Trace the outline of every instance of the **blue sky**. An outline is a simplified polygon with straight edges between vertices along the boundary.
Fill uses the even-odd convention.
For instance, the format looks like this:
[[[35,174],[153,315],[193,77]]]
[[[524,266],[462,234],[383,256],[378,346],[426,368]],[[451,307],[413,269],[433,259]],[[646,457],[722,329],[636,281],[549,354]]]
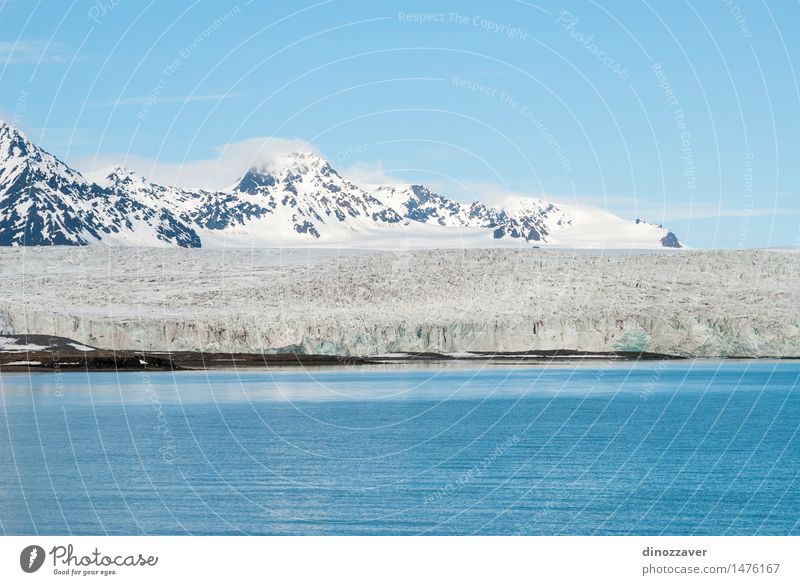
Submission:
[[[800,145],[800,93],[795,66],[800,50],[795,29],[800,19],[799,3],[742,1],[676,2],[415,2],[131,2],[127,0],[56,2],[0,0],[0,116],[21,126],[37,143],[86,172],[116,159],[158,180],[172,173],[181,183],[223,183],[268,152],[311,144],[345,174],[365,182],[420,181],[458,198],[497,201],[510,192],[603,208],[622,216],[666,224],[692,247],[800,246],[800,174],[796,170]]]

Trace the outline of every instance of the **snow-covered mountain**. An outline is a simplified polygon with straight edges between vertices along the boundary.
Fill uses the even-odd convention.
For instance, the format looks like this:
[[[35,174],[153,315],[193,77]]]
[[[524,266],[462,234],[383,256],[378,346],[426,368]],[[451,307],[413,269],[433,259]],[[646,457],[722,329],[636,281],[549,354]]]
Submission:
[[[169,244],[187,247],[200,247],[200,242],[194,229],[188,224],[177,219],[166,206],[138,199],[127,188],[105,188],[85,180],[83,176],[51,155],[33,145],[25,136],[10,126],[0,122],[0,245],[32,246],[41,245],[84,245],[96,243],[115,244]]]
[[[100,241],[104,223],[97,215],[97,210],[102,204],[97,195],[81,176],[50,155],[37,149],[23,136],[7,125],[0,125],[0,222],[0,244],[8,245],[86,244],[92,241]]]
[[[271,210],[270,224],[278,230],[304,234],[320,240],[326,232],[349,231],[355,233],[366,229],[404,222],[402,217],[376,198],[340,176],[325,160],[313,153],[294,153],[279,157],[267,167],[253,168],[247,172],[233,189],[233,194],[242,200],[255,202]]]
[[[515,211],[498,207],[492,207],[479,202],[474,202],[468,205],[445,197],[434,192],[422,185],[411,185],[407,187],[396,187],[392,186],[380,187],[376,190],[376,196],[390,205],[402,216],[423,223],[451,227],[485,228],[490,230],[494,239],[512,238],[535,242],[544,241],[549,232],[548,224],[556,224],[560,221],[569,221],[554,204],[535,199],[526,200],[527,208],[520,208]]]
[[[89,244],[200,247],[309,245],[388,248],[403,247],[476,247],[534,245],[606,248],[681,247],[676,236],[663,227],[636,220],[632,222],[601,211],[553,204],[538,199],[518,198],[499,206],[455,201],[420,185],[380,187],[369,192],[344,178],[326,161],[314,153],[285,154],[265,166],[250,168],[233,187],[225,191],[190,190],[151,183],[131,170],[115,167],[93,182],[36,146],[19,131],[0,121],[0,245],[85,245]]]

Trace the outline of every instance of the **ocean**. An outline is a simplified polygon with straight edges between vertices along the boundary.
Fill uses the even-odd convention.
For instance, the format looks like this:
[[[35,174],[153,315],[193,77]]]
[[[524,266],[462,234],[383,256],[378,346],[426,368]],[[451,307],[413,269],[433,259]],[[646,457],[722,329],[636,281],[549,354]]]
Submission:
[[[10,373],[0,375],[0,532],[4,534],[79,535],[89,534],[448,535],[676,535],[800,535],[800,363],[793,361],[660,361],[635,363],[586,360],[576,364],[504,365],[467,362],[261,371]]]

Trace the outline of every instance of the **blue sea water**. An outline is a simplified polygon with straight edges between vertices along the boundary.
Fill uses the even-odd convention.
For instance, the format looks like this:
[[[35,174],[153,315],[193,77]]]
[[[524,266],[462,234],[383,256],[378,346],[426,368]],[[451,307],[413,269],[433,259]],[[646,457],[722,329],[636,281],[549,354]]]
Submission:
[[[0,532],[8,534],[614,534],[800,534],[800,363],[731,361],[608,363],[597,361],[573,365],[517,366],[446,364],[318,370],[1,374],[0,384]]]

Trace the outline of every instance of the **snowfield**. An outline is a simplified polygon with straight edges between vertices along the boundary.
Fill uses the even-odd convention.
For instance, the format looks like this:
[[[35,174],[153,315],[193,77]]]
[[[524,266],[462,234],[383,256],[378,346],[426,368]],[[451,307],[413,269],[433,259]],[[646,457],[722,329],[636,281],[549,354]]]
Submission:
[[[0,336],[29,333],[63,336],[96,348],[260,352],[298,351],[307,353],[371,355],[411,352],[515,351],[549,349],[571,349],[588,351],[639,350],[697,356],[800,356],[800,255],[789,251],[677,251],[623,252],[492,249],[437,250],[384,253],[350,250],[291,249],[219,250],[163,248],[0,248]]]

